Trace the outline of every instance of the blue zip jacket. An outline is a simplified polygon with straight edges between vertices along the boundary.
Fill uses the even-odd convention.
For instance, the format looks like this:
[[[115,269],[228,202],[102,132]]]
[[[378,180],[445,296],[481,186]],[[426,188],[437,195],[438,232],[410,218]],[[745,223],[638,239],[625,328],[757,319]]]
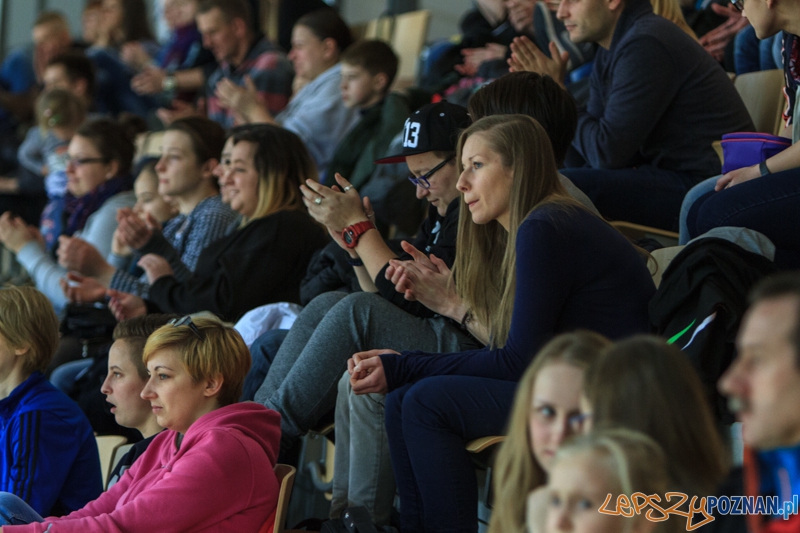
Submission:
[[[60,516],[81,508],[99,496],[103,489],[98,451],[95,438],[88,420],[77,404],[49,383],[41,373],[35,371],[27,380],[14,389],[7,398],[0,400],[0,491],[10,492],[21,498],[42,516]]]

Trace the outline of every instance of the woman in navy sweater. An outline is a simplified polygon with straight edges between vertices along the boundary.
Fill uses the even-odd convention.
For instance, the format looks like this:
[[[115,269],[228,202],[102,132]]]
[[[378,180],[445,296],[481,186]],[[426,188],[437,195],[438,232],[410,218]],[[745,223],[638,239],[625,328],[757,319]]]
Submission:
[[[482,118],[464,132],[459,141],[459,160],[463,168],[458,184],[462,199],[454,277],[457,290],[479,322],[490,325],[491,345],[483,349],[451,354],[375,350],[354,355],[349,366],[355,393],[390,392],[386,402],[386,424],[393,467],[401,498],[403,533],[423,531],[477,531],[477,487],[472,462],[463,445],[471,439],[503,432],[518,380],[539,348],[557,333],[581,329],[594,330],[613,339],[647,330],[647,304],[655,290],[644,259],[628,241],[611,226],[570,198],[560,184],[550,142],[544,129],[532,118],[518,114]],[[464,325],[474,318],[470,311],[463,318]]]

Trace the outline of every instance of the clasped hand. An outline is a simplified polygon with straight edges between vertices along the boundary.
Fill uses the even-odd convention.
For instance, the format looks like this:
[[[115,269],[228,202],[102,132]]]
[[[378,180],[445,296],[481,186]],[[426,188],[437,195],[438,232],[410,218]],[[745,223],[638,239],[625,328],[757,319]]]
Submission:
[[[355,353],[348,361],[348,372],[350,375],[350,382],[353,392],[357,394],[366,394],[371,393],[384,394],[388,392],[388,386],[383,367],[382,362],[379,356],[383,354],[398,354],[400,353],[389,349],[377,349],[368,351]]]

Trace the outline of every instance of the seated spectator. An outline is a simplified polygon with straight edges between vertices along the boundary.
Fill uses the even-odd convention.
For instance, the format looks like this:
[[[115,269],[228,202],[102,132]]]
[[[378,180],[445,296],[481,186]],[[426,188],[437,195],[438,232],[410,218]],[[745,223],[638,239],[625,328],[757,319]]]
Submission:
[[[80,46],[88,48],[95,44],[99,37],[103,0],[86,0],[81,16],[81,37]]]
[[[47,154],[69,142],[74,131],[69,136],[61,135],[60,139],[53,128],[43,128],[37,125],[29,129],[27,134],[17,153],[19,165],[12,177],[0,178],[0,211],[13,210],[31,225],[39,222],[42,211],[49,199],[65,194],[66,179],[56,180],[58,187],[49,189],[44,182],[49,172]],[[84,117],[93,104],[92,96],[94,89],[94,69],[90,61],[81,54],[74,52],[69,52],[55,57],[46,66],[42,75],[45,92],[59,89],[68,91],[80,101]]]
[[[227,129],[234,125],[237,113],[219,93],[221,86],[233,91],[237,87],[245,87],[253,94],[253,99],[264,105],[268,114],[277,114],[286,107],[292,92],[292,67],[282,52],[264,38],[258,39],[250,27],[252,14],[245,0],[203,0],[198,7],[197,24],[203,38],[204,46],[212,52],[219,66],[205,77],[205,100],[208,117]],[[158,116],[166,124],[189,113],[194,113],[189,104],[174,101],[171,110],[159,109]],[[165,78],[168,85],[181,88],[176,81]]]
[[[71,238],[78,237],[94,246],[104,256],[110,252],[112,236],[116,227],[116,213],[119,208],[130,207],[136,202],[131,189],[132,183],[130,171],[134,150],[133,139],[136,132],[122,124],[105,119],[97,119],[81,126],[69,144],[67,170],[68,180],[64,211],[64,225],[59,241],[59,254],[68,247]],[[60,280],[70,270],[81,270],[72,257],[61,255],[58,263],[47,253],[39,230],[26,224],[11,212],[5,212],[0,219],[0,241],[16,255],[18,261],[27,271],[39,289],[48,297],[58,313],[63,311],[67,302],[60,286]]]
[[[308,215],[302,205],[299,187],[305,179],[316,179],[315,167],[300,139],[292,133],[277,126],[263,126],[255,130],[234,134],[231,166],[220,180],[231,188],[227,192],[231,208],[242,216],[242,225],[233,233],[209,245],[199,255],[194,273],[185,281],[180,281],[170,268],[163,269],[158,278],[152,281],[147,301],[131,294],[110,290],[110,306],[119,321],[155,311],[184,313],[206,310],[230,320],[236,320],[247,311],[264,304],[283,301],[297,302],[299,298],[299,283],[313,252],[327,242],[323,231]]]
[[[134,193],[136,197],[136,203],[131,211],[144,221],[154,220],[161,228],[178,214],[178,210],[176,206],[170,199],[159,194],[159,180],[156,167],[160,158],[148,158],[139,162],[136,166],[140,169],[134,184]],[[118,225],[113,238],[111,254],[107,257],[107,262],[119,270],[123,270],[131,273],[135,272],[144,273],[137,264],[139,257],[127,244],[127,238],[123,236]]]
[[[587,7],[561,2],[557,16],[564,21],[573,42],[595,42],[600,45],[590,79],[590,95],[586,108],[580,111],[576,136],[562,172],[593,201],[603,216],[612,220],[623,220],[670,230],[677,229],[680,204],[687,191],[704,177],[719,172],[720,161],[711,145],[724,134],[733,131],[753,131],[754,127],[744,104],[724,71],[678,26],[654,14],[648,0],[621,0],[612,4]],[[549,59],[531,45],[519,42],[513,46],[512,67],[516,70],[530,70],[549,75],[563,85],[566,56],[555,54]]]
[[[142,398],[149,401],[158,425],[165,428],[112,488],[84,507],[62,518],[43,518],[12,496],[4,494],[0,498],[0,516],[7,517],[9,508],[14,510],[11,519],[4,519],[3,533],[56,531],[73,532],[102,532],[116,529],[130,531],[255,531],[274,520],[279,488],[273,471],[279,435],[278,415],[254,403],[236,404],[250,361],[248,349],[237,332],[215,319],[184,317],[158,329],[146,341],[143,357],[150,377],[141,393]]]
[[[509,419],[507,435],[497,454],[493,469],[494,506],[489,527],[489,533],[524,531],[527,495],[536,489],[537,496],[531,505],[541,509],[546,505],[543,488],[557,451],[563,443],[579,430],[580,402],[585,371],[603,349],[610,344],[608,340],[592,332],[577,332],[558,336],[546,344],[539,352],[520,380]],[[528,533],[539,533],[542,528],[535,528]]]
[[[618,496],[623,494],[629,497],[633,494],[663,495],[672,489],[667,472],[668,464],[658,443],[642,433],[620,429],[612,429],[598,432],[573,440],[562,446],[555,455],[547,488],[549,504],[546,510],[546,518],[533,515],[534,523],[545,520],[547,532],[574,531],[657,533],[677,530],[675,517],[668,521],[656,522],[650,519],[650,512],[643,511],[632,516],[610,515],[598,512],[607,500],[608,495]]]
[[[710,407],[699,378],[688,359],[678,348],[668,345],[660,338],[639,336],[619,342],[605,351],[587,371],[584,388],[583,412],[587,417],[587,428],[623,427],[645,433],[662,445],[668,462],[668,468],[676,489],[688,494],[702,496],[712,494],[727,472],[728,464],[723,446],[716,428]]]
[[[341,57],[341,86],[342,98],[346,107],[357,110],[362,117],[338,144],[328,167],[325,182],[334,183],[333,177],[337,173],[347,177],[352,186],[358,189],[368,181],[376,167],[375,160],[385,155],[394,136],[402,130],[404,121],[410,112],[408,101],[403,95],[389,92],[397,72],[398,58],[387,43],[377,40],[362,40],[348,47]]]
[[[377,438],[373,429],[384,426],[383,395],[357,395],[352,393],[349,376],[346,372],[339,382],[336,417],[337,439],[351,438],[349,446],[337,448],[336,469],[340,474],[334,484],[331,516],[336,516],[348,501],[354,501],[372,508],[365,494],[376,494],[373,517],[388,517],[393,503],[394,488],[388,471],[389,459],[387,446],[379,448],[373,445]],[[543,122],[557,159],[562,158],[571,141],[576,119],[575,107],[570,95],[550,79],[531,73],[521,73],[505,76],[481,89],[470,101],[470,117],[477,120],[486,115],[524,113]],[[454,292],[447,289],[449,269],[452,265],[452,259],[444,261],[446,268],[438,264],[439,254],[426,262],[424,255],[412,251],[413,255],[391,260],[384,276],[379,273],[376,279],[380,286],[388,286],[384,293],[390,293],[392,284],[398,292],[391,300],[397,301],[401,293],[407,300],[414,300],[457,325],[467,310]],[[588,209],[596,211],[589,200],[565,178],[559,175],[559,180],[570,195]],[[375,457],[374,464],[382,463],[387,473],[375,476],[366,457]],[[484,341],[488,339],[472,323],[471,334]],[[410,131],[418,121],[421,112],[411,115]],[[280,385],[282,391],[290,390],[288,381]],[[376,344],[380,340],[373,334],[369,341]],[[424,345],[417,343],[411,349],[422,350]],[[423,127],[419,134],[423,140],[427,128]],[[381,441],[385,443],[385,433],[381,431]],[[389,318],[387,325],[397,323]],[[539,96],[534,99],[530,98],[531,93]],[[395,345],[394,349],[401,349],[403,345]],[[451,214],[447,216],[456,216],[456,208]],[[348,499],[348,489],[353,496]],[[389,157],[381,161],[395,160]],[[390,342],[398,342],[393,336]],[[314,354],[320,360],[322,355]]]
[[[549,136],[534,119],[521,115],[502,115],[482,118],[465,131],[459,139],[460,178],[457,186],[462,195],[454,273],[456,290],[467,310],[460,322],[468,328],[474,320],[485,327],[492,342],[484,349],[448,354],[405,352],[408,357],[383,348],[355,354],[348,364],[354,394],[389,393],[386,399],[386,426],[392,465],[401,498],[403,530],[471,530],[476,527],[477,487],[474,469],[463,443],[478,437],[500,434],[504,428],[518,379],[537,351],[556,334],[577,329],[590,329],[614,339],[647,329],[647,303],[656,290],[643,258],[624,236],[568,196],[559,180]]]
[[[162,4],[163,18],[170,33],[169,40],[158,51],[157,55],[152,55],[141,41],[130,41],[123,44],[120,53],[121,59],[135,71],[140,71],[147,67],[152,65],[170,72],[181,69],[190,68],[208,62],[213,58],[202,46],[202,38],[195,21],[199,0],[164,0]]]
[[[429,299],[407,301],[386,275],[397,256],[373,227],[370,205],[339,174],[338,179],[346,193],[308,182],[303,188],[304,200],[312,216],[327,227],[339,246],[344,248],[359,280],[362,292],[350,295],[340,292],[325,293],[312,300],[300,314],[277,352],[270,351],[265,344],[275,339],[275,333],[263,335],[252,348],[257,357],[260,351],[269,360],[268,373],[255,396],[256,400],[282,413],[282,454],[289,455],[300,437],[313,428],[336,406],[337,388],[353,350],[365,350],[375,345],[396,345],[410,349],[424,345],[436,350],[464,350],[482,346],[478,327],[471,333],[461,329],[452,318],[459,315],[460,301],[453,291],[448,291],[444,274],[436,283],[441,307],[434,306]],[[426,105],[407,120],[405,148],[389,160],[406,160],[419,196],[427,198],[431,204],[429,214],[413,244],[405,243],[402,259],[432,260],[445,273],[452,266],[459,209],[456,168],[453,161],[458,130],[470,123],[465,109],[446,102]],[[350,447],[342,446],[339,466],[344,476],[357,477],[359,485],[351,487],[352,494],[367,495],[374,484],[382,492],[358,504],[369,506],[377,523],[388,524],[390,516],[394,489],[385,442],[383,447],[367,450],[351,463]],[[343,492],[337,492],[333,506],[340,511],[347,506],[348,490],[345,483]],[[377,428],[382,425],[382,398],[376,398]],[[345,443],[349,437],[344,424],[338,432]],[[342,236],[351,231],[351,247],[346,244]]]
[[[137,42],[154,50],[158,48],[151,30],[147,12],[147,6],[143,0],[103,0],[97,38],[93,44],[94,50],[103,49],[111,51],[118,57],[120,51],[124,44]]]
[[[299,18],[308,13],[327,6],[323,0],[290,0],[282,1],[278,0],[269,2],[270,10],[266,13],[259,13],[260,0],[248,0],[252,15],[250,25],[255,34],[259,33],[263,27],[269,42],[279,44],[282,51],[290,50],[292,29]],[[202,89],[208,76],[212,73],[215,67],[204,63],[202,67],[188,68],[172,72],[153,66],[147,68],[132,80],[132,86],[138,94],[147,95],[168,95],[175,91],[184,92],[190,92]],[[167,91],[164,87],[172,89]]]
[[[32,116],[35,98],[38,92],[37,82],[41,81],[44,68],[52,58],[68,50],[71,46],[72,41],[68,24],[62,14],[51,11],[45,11],[40,13],[32,29],[33,50],[18,50],[8,54],[0,67],[0,171],[4,174],[14,169],[17,164],[15,157],[19,143],[16,138],[17,128]]]
[[[796,94],[800,81],[800,75],[796,71],[796,63],[800,46],[792,24],[800,19],[800,13],[793,4],[776,4],[763,11],[756,11],[751,17],[749,11],[744,11],[760,39],[765,39],[784,29],[783,61],[786,84],[784,91],[789,105],[783,115],[787,125],[782,135],[792,139],[794,145],[758,164],[737,169],[699,184],[686,195],[681,212],[681,242],[683,243],[716,227],[724,226],[745,227],[759,232],[771,239],[777,249],[776,262],[794,267],[800,266],[800,242],[794,229],[800,221],[795,206],[800,193],[800,186],[797,179],[800,174],[800,146],[796,143],[800,136],[800,127],[797,120]]]
[[[734,51],[735,71],[736,75],[766,70],[781,68],[782,64],[781,56],[783,36],[780,32],[763,40],[758,38],[752,25],[748,24],[745,28],[739,31],[734,40]]]
[[[0,489],[20,498],[37,513],[58,516],[79,509],[97,497],[103,490],[96,440],[86,417],[73,401],[53,387],[43,375],[59,343],[59,324],[52,307],[43,294],[31,287],[10,287],[0,290],[0,361]],[[0,520],[6,515],[0,510]]]
[[[471,97],[468,106],[469,114],[474,122],[489,115],[520,114],[532,117],[544,127],[550,139],[557,165],[561,167],[574,137],[577,120],[577,110],[573,101],[565,90],[549,77],[530,72],[519,72],[508,74],[484,86]],[[598,215],[597,209],[589,198],[566,177],[559,172],[559,180],[566,191],[586,208]]]
[[[118,462],[109,476],[108,488],[110,489],[145,451],[157,435],[163,429],[158,423],[149,401],[142,398],[141,394],[148,381],[148,371],[142,357],[147,340],[157,330],[179,316],[175,315],[152,314],[119,323],[114,329],[113,338],[114,342],[109,350],[108,363],[108,374],[101,388],[101,392],[105,395],[107,403],[111,405],[111,411],[120,426],[137,429],[144,439],[136,443]]]
[[[107,287],[147,298],[150,287],[150,280],[158,278],[165,269],[170,269],[177,280],[186,282],[194,271],[200,254],[210,244],[225,236],[238,219],[238,215],[227,205],[221,202],[213,172],[217,165],[225,138],[225,132],[219,125],[204,117],[190,117],[174,121],[167,129],[162,142],[163,154],[155,168],[158,175],[158,195],[168,198],[177,206],[179,214],[173,218],[159,231],[159,223],[155,218],[138,215],[128,208],[117,211],[118,235],[121,243],[136,251],[141,256],[137,263],[144,271],[144,275],[136,276],[109,264],[90,244],[73,240],[71,253],[83,255],[82,268],[78,275],[70,275],[72,281],[79,282],[78,286],[63,284],[69,300],[85,303],[103,300]]]
[[[296,91],[285,110],[277,115],[260,101],[254,87],[238,88],[235,84],[224,81],[218,86],[216,96],[229,113],[236,113],[244,122],[269,123],[279,124],[300,136],[316,162],[319,173],[324,176],[338,144],[359,118],[357,110],[345,107],[340,87],[341,75],[340,56],[353,41],[349,28],[333,9],[325,8],[305,15],[299,19],[293,30],[292,46],[289,57],[294,66]]]
[[[800,400],[800,346],[798,342],[798,324],[800,320],[800,280],[797,273],[785,273],[764,280],[750,293],[750,307],[742,323],[737,340],[737,356],[719,382],[720,391],[729,397],[729,405],[742,425],[742,437],[745,447],[744,467],[734,471],[722,495],[777,496],[780,510],[800,493],[800,414],[794,407]],[[800,516],[796,513],[790,517],[771,516],[723,517],[737,521],[736,531],[756,530],[770,533],[780,531],[797,531],[800,524]]]

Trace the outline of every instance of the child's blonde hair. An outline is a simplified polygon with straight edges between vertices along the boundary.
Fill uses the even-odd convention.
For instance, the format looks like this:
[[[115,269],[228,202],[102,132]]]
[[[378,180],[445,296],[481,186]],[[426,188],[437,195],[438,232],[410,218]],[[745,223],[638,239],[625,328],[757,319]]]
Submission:
[[[629,497],[636,492],[651,495],[656,494],[663,498],[666,493],[673,489],[673,482],[670,477],[665,454],[657,442],[644,433],[624,428],[608,428],[593,431],[589,434],[571,439],[559,448],[554,458],[553,469],[561,462],[570,462],[576,455],[590,453],[597,457],[596,463],[602,465],[609,474],[618,493],[612,493],[612,509],[616,504],[616,497],[623,494]],[[658,523],[654,531],[662,533],[677,533],[680,522],[674,519]],[[639,515],[630,520],[647,520],[645,516]],[[632,527],[626,527],[623,531],[632,531]]]
[[[24,355],[23,372],[28,375],[36,371],[44,372],[50,363],[59,343],[59,324],[58,319],[50,302],[45,295],[31,286],[0,288],[0,336],[6,340],[9,346],[15,349],[28,349]]]
[[[76,130],[84,121],[86,117],[86,106],[79,98],[67,90],[55,88],[44,93],[38,98],[36,106],[37,121],[40,128],[46,132],[58,127]]]

